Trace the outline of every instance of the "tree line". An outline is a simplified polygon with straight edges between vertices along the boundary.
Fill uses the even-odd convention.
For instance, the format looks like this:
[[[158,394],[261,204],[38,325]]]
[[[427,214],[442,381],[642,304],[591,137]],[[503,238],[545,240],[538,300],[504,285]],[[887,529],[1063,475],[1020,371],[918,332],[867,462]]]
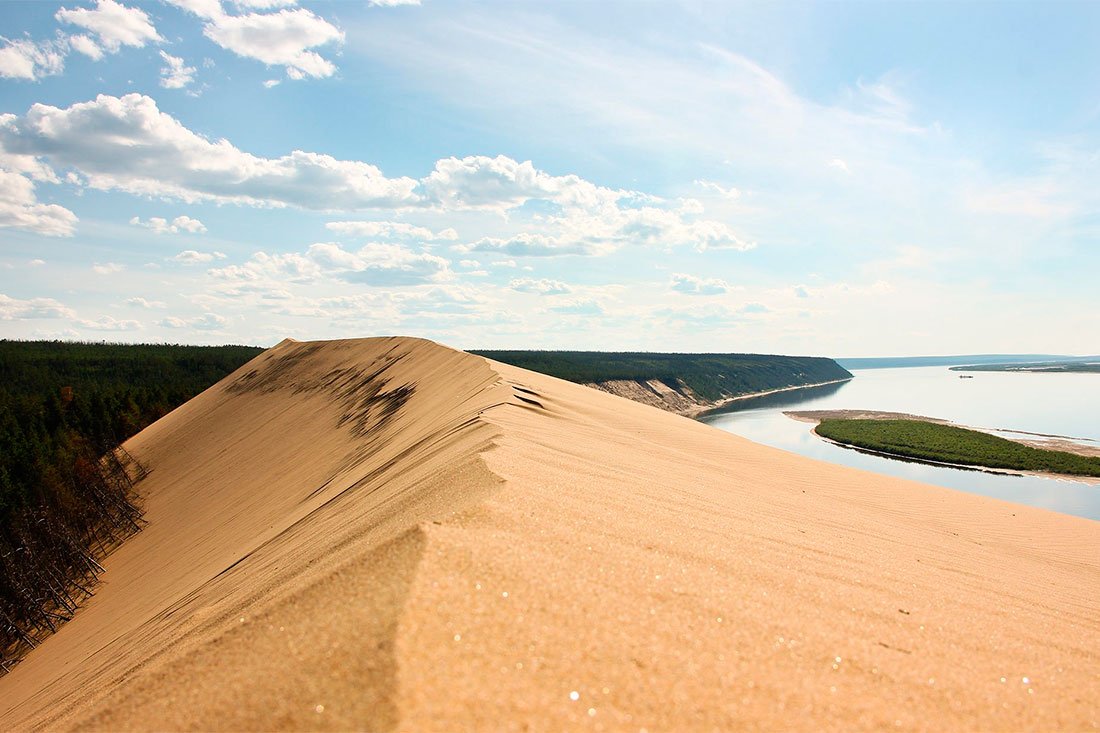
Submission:
[[[235,346],[214,347],[18,341],[0,340],[0,673],[72,615],[91,590],[102,568],[99,561],[110,549],[140,527],[141,514],[133,487],[145,470],[121,446],[122,442],[263,351],[257,347]]]
[[[714,401],[728,397],[782,388],[852,378],[851,374],[830,358],[749,354],[697,354],[630,352],[480,350],[471,352],[498,361],[582,384],[619,380],[643,381],[657,379],[674,388],[681,382],[703,400]]]

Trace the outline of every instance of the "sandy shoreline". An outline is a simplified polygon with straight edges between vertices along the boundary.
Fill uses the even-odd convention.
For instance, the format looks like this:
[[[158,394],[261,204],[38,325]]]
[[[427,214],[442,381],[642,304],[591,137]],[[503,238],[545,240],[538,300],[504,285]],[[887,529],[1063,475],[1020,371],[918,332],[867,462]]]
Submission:
[[[802,458],[621,398],[411,338],[318,343],[284,342],[132,439],[126,448],[153,470],[142,483],[148,526],[109,557],[99,591],[77,615],[0,681],[0,730],[608,730],[1079,730],[1099,728],[1100,523]]]

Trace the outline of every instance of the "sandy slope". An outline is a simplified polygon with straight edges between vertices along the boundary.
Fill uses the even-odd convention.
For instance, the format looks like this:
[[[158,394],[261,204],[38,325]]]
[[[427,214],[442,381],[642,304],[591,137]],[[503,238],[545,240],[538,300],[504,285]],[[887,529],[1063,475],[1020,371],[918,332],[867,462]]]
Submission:
[[[0,728],[492,730],[965,729],[1094,729],[1100,722],[1100,523],[823,464],[750,443],[693,421],[599,392],[410,338],[320,343],[285,342],[133,439],[127,447],[153,470],[143,483],[149,526],[110,557],[100,590],[79,615],[0,682]]]

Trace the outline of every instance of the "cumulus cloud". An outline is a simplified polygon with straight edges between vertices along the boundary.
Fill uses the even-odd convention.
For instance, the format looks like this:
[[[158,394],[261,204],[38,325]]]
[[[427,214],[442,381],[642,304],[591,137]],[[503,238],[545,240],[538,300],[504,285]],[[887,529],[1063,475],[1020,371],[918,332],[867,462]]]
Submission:
[[[0,320],[8,321],[13,320],[63,318],[71,318],[75,315],[73,311],[59,302],[51,298],[16,299],[4,294],[0,294]]]
[[[35,193],[35,183],[28,177],[12,171],[3,169],[4,156],[0,153],[0,228],[13,228],[29,231],[48,236],[73,236],[77,217],[71,211],[59,205],[38,203]]]
[[[107,263],[95,263],[92,267],[93,272],[100,275],[107,275],[116,273],[125,269],[123,265],[116,263],[109,262]]]
[[[386,7],[409,6],[420,6],[420,0],[369,0],[368,5],[376,7]]]
[[[297,150],[278,158],[264,158],[241,151],[226,140],[212,141],[189,130],[145,95],[131,94],[120,98],[106,95],[64,109],[36,103],[24,116],[0,115],[0,145],[9,154],[52,173],[49,165],[77,170],[79,185],[193,202],[203,200],[263,206],[296,206],[309,209],[350,211],[370,209],[493,212],[537,225],[538,230],[509,233],[455,245],[458,252],[484,251],[516,256],[603,255],[628,245],[746,250],[755,247],[724,222],[700,218],[701,208],[693,199],[668,201],[643,193],[600,186],[574,175],[552,175],[535,167],[530,161],[519,162],[506,157],[473,156],[441,159],[425,178],[388,178],[372,164]],[[329,230],[365,238],[418,238],[422,241],[458,239],[453,228],[434,232],[425,227],[394,221],[331,221]]]
[[[201,18],[206,19],[214,18],[224,14],[220,0],[165,0],[170,4],[192,13]]]
[[[99,46],[111,53],[119,52],[121,46],[144,47],[147,43],[163,41],[145,12],[138,8],[129,8],[113,0],[98,0],[95,8],[78,8],[72,9],[62,8],[56,12],[55,18],[60,22],[77,26],[95,35]],[[87,46],[87,41],[81,44]]]
[[[455,246],[456,250],[464,253],[477,251],[484,252],[494,252],[515,256],[530,256],[534,257],[572,255],[596,255],[609,253],[614,247],[594,241],[581,241],[568,238],[523,232],[515,236],[507,238],[485,237],[471,243]]]
[[[448,260],[426,253],[416,253],[402,246],[386,244],[368,244],[352,254],[331,243],[319,243],[311,246],[308,252],[309,257],[340,278],[348,281],[373,285],[409,285],[446,279],[450,273]]]
[[[21,39],[11,40],[1,37],[4,46],[0,48],[0,78],[20,79],[32,81],[47,76],[60,73],[63,69],[66,49],[63,42],[51,41],[36,42],[29,39]]]
[[[78,34],[69,36],[68,43],[71,49],[89,57],[94,61],[101,60],[104,55],[104,51],[95,41],[85,34]]]
[[[274,13],[249,13],[237,16],[226,15],[219,10],[215,14],[207,15],[208,20],[204,28],[204,34],[218,45],[240,56],[261,61],[269,66],[284,66],[288,77],[293,79],[330,77],[336,72],[336,66],[312,49],[334,43],[343,43],[345,36],[343,32],[324,19],[305,9],[283,9]]]
[[[161,217],[151,217],[147,220],[142,220],[136,216],[128,220],[131,225],[144,227],[158,234],[179,233],[183,232],[197,234],[206,232],[207,228],[201,221],[182,214],[170,221]]]
[[[420,183],[428,199],[444,209],[484,209],[502,211],[518,206],[532,199],[545,199],[566,208],[595,209],[612,204],[632,193],[598,186],[575,175],[554,176],[536,168],[531,161],[519,162],[502,155],[494,158],[483,156],[470,156],[460,159],[451,157],[437,161],[434,170]]]
[[[167,303],[160,301],[150,300],[140,297],[132,297],[125,300],[125,304],[133,308],[146,309],[159,309],[167,307]]]
[[[159,321],[157,325],[167,328],[176,329],[192,328],[192,329],[213,331],[222,329],[227,325],[228,321],[226,318],[217,314],[208,312],[200,316],[187,319],[183,319],[176,317],[168,317]]]
[[[456,240],[459,236],[453,228],[448,228],[435,232],[428,228],[403,222],[381,221],[338,221],[326,223],[326,228],[339,234],[367,239],[383,239],[390,238],[413,239],[422,241],[445,240]]]
[[[553,295],[569,293],[573,290],[565,283],[557,280],[545,279],[520,278],[512,280],[509,284],[509,288],[518,292],[533,293],[540,295]]]
[[[726,293],[730,289],[728,284],[723,280],[701,278],[685,274],[672,274],[670,288],[675,291],[682,293],[694,295],[710,295]]]
[[[257,10],[268,10],[276,8],[290,7],[297,4],[296,0],[233,0],[234,5],[243,8]]]
[[[142,329],[142,325],[139,321],[124,319],[120,320],[109,316],[102,316],[96,320],[80,319],[76,319],[73,323],[88,330],[107,331],[130,331]]]
[[[188,86],[193,80],[197,68],[187,66],[182,58],[171,55],[161,50],[159,54],[166,65],[160,69],[160,86],[167,89],[182,89]]]
[[[194,250],[185,250],[172,257],[172,260],[184,264],[199,264],[208,263],[217,260],[226,259],[227,255],[221,252],[216,251],[212,252],[202,252]]]
[[[288,282],[302,284],[313,283],[326,278],[361,284],[399,286],[445,281],[452,277],[448,261],[443,258],[426,253],[418,253],[400,245],[371,243],[355,251],[345,250],[337,243],[318,243],[310,246],[305,253],[291,253],[271,254],[259,252],[243,265],[232,265],[209,271],[213,277],[235,284]]]
[[[243,152],[226,140],[212,141],[187,129],[171,116],[160,111],[152,98],[132,93],[121,98],[105,95],[64,109],[35,103],[24,117],[0,116],[0,145],[14,154],[40,157],[56,165],[79,169],[92,189],[125,191],[136,195],[170,197],[190,202],[204,200],[274,206],[293,205],[314,209],[343,210],[398,206],[417,202],[413,178],[386,178],[377,167],[363,162],[338,160],[328,155],[296,151],[279,158],[263,158]]]

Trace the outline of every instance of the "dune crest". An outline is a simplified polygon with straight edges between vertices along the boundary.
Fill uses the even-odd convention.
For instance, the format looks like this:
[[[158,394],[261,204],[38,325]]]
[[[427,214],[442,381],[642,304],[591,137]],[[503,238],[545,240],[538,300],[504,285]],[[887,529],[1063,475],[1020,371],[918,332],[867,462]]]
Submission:
[[[943,729],[1094,728],[1100,724],[1093,702],[1100,694],[1100,523],[802,459],[627,400],[416,339],[386,338],[327,342],[284,341],[126,443],[151,472],[141,484],[148,526],[108,558],[100,590],[74,618],[0,682],[0,729],[521,729],[692,730],[775,727]]]

